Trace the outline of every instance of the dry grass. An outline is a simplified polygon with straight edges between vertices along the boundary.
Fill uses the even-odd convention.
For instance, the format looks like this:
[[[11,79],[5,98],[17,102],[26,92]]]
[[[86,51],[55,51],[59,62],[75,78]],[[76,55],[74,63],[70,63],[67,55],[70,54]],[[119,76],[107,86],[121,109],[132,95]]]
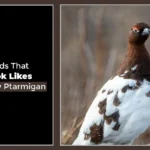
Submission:
[[[126,7],[128,6],[122,7],[103,7],[95,6],[90,7],[64,6],[63,5],[61,15],[61,71],[61,128],[62,144],[72,144],[77,135],[79,129],[86,112],[93,100],[97,92],[108,79],[115,74],[125,55],[127,47],[127,40],[128,32],[132,25],[140,21],[150,23],[150,16],[149,18],[150,9],[148,6],[140,7]],[[149,141],[150,136],[146,134],[146,138],[143,137],[144,141]],[[150,49],[150,44],[149,39],[146,44],[149,51]],[[140,143],[139,141],[136,143]]]

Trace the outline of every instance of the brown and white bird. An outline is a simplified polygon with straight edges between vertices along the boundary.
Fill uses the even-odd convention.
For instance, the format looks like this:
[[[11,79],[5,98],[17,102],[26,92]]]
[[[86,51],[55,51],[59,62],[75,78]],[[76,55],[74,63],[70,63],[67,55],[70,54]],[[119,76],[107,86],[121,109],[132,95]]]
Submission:
[[[130,144],[141,134],[150,127],[150,56],[145,46],[145,43],[149,36],[150,32],[150,26],[145,23],[140,22],[134,25],[131,29],[129,33],[128,40],[128,47],[127,54],[116,75],[108,80],[106,84],[98,91],[97,95],[92,104],[87,112],[82,125],[79,132],[78,136],[72,145],[95,145],[108,144],[108,143],[116,145]]]

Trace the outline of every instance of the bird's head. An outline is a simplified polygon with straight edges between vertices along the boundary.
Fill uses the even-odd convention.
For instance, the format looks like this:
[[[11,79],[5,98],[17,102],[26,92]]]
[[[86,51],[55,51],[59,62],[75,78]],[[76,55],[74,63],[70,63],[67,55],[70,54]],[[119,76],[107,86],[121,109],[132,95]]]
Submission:
[[[139,23],[138,23],[134,25],[133,26],[130,31],[129,33],[129,37],[128,40],[129,38],[129,43],[141,44],[146,43],[144,42],[148,39],[150,32],[150,26],[148,24],[141,22]]]

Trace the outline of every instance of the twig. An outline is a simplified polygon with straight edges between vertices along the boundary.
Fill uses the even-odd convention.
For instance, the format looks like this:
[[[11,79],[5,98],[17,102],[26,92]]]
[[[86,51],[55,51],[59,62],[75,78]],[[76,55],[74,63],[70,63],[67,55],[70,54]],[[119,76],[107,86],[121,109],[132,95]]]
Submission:
[[[77,122],[77,116],[73,121],[71,127],[68,131],[64,136],[62,139],[62,144],[66,144],[70,139],[70,137],[71,139],[73,135],[78,128],[82,125],[83,121],[83,118],[76,126],[75,128],[75,126],[76,120]]]

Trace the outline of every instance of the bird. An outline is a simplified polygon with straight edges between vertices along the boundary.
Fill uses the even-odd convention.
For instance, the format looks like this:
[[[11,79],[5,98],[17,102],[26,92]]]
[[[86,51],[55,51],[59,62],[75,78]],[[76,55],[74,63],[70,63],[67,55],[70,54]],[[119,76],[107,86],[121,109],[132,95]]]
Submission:
[[[108,80],[101,88],[97,93],[93,101],[85,115],[84,120],[80,128],[77,136],[72,145],[83,145],[87,146],[102,145],[132,145],[135,139],[150,127],[150,56],[145,45],[149,37],[150,33],[150,27],[147,23],[143,22],[137,22],[129,29],[127,39],[128,39],[126,48],[127,50],[124,59],[120,65],[119,69],[116,71],[115,75],[108,79]]]

